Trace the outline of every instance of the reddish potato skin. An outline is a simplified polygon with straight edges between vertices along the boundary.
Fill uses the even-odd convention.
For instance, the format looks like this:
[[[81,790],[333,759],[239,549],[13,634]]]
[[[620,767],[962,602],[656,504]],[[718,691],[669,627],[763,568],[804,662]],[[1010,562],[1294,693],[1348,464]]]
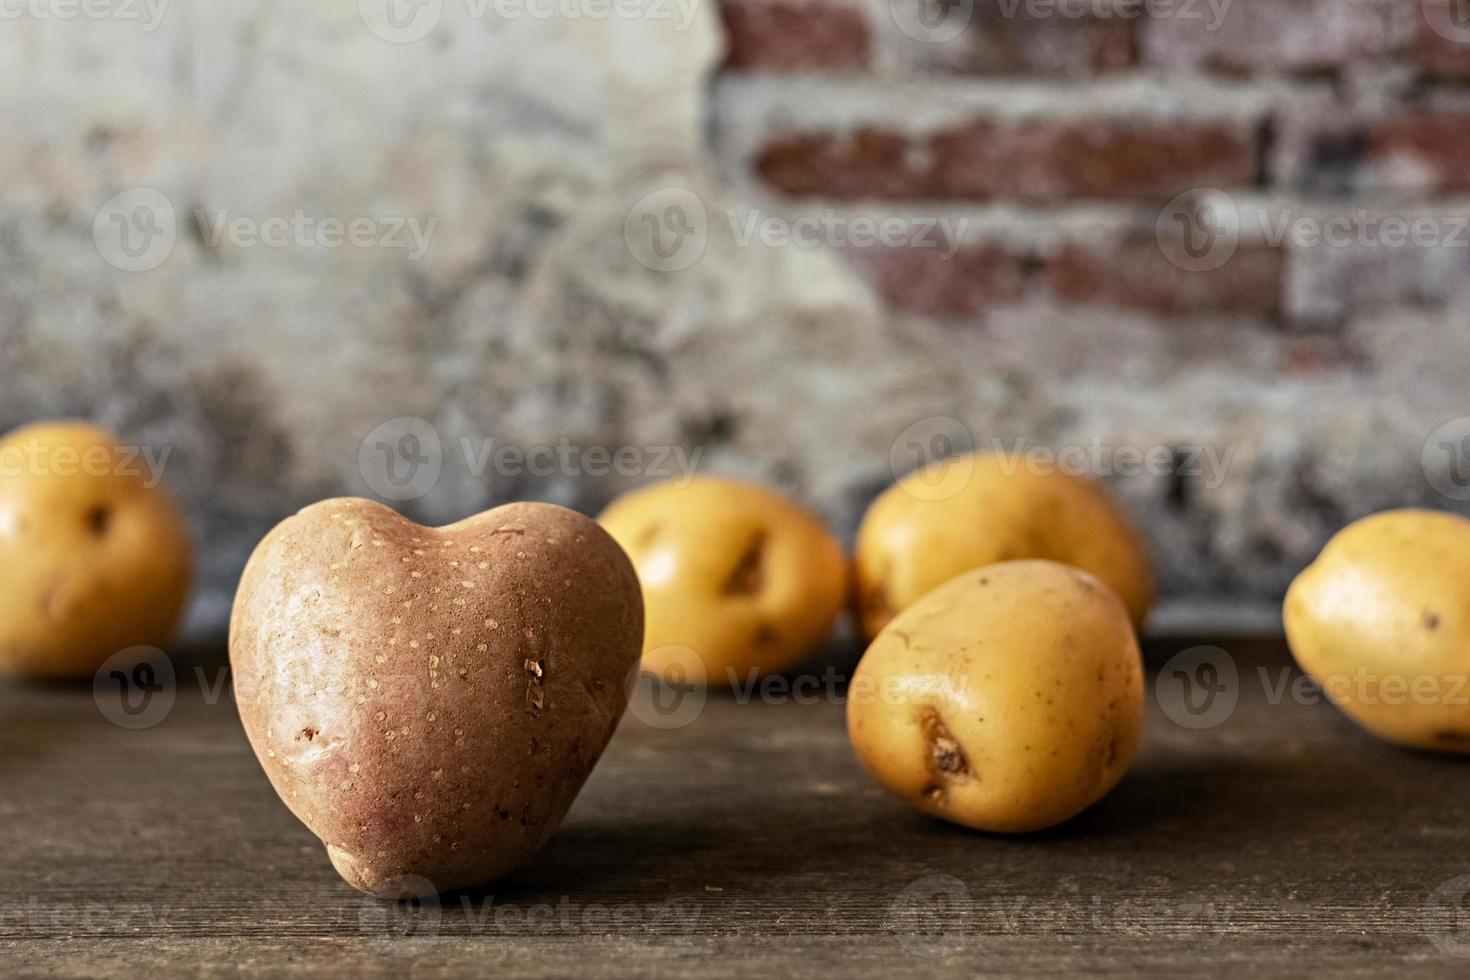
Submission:
[[[357,889],[391,898],[488,883],[531,858],[555,832],[612,735],[626,706],[626,681],[638,662],[644,624],[640,591],[632,566],[618,545],[589,518],[546,504],[510,504],[442,529],[425,528],[372,501],[335,498],[307,508],[274,529],[254,551],[238,591],[230,628],[230,652],[242,723],[271,783],[288,807],[322,840],[336,869]]]

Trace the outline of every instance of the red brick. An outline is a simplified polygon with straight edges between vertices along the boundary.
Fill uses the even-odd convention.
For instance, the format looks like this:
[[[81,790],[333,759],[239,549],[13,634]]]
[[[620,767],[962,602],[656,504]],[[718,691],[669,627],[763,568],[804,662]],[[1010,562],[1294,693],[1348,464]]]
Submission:
[[[1423,72],[1435,78],[1463,79],[1470,78],[1470,5],[1461,0],[1421,0],[1419,32],[1414,40],[1414,60]]]
[[[1072,198],[1166,197],[1197,186],[1234,187],[1253,184],[1257,174],[1257,136],[1252,126],[1236,121],[1192,121],[1137,118],[1005,119],[988,116],[927,134],[908,134],[872,126],[845,133],[801,132],[776,136],[757,154],[756,169],[767,184],[786,195],[837,198],[937,198],[1050,200]]]
[[[1326,335],[1318,334],[1286,338],[1281,353],[1281,370],[1286,374],[1299,377],[1308,377],[1342,370],[1354,366],[1354,357],[1341,336],[1335,332]]]
[[[889,32],[888,56],[905,69],[943,73],[990,75],[1021,75],[1062,78],[1084,77],[1128,68],[1135,63],[1135,38],[1133,22],[1116,17],[1024,17],[1024,3],[1014,17],[1001,16],[998,8],[986,17],[979,15],[959,37],[943,43],[927,43],[909,38],[901,32]]]
[[[1346,108],[1334,112],[1288,113],[1280,119],[1274,167],[1281,182],[1299,190],[1334,193],[1378,189],[1415,190],[1423,193],[1470,190],[1470,104],[1407,106],[1384,113],[1360,114]]]
[[[1396,115],[1370,128],[1366,144],[1367,156],[1381,171],[1383,182],[1396,185],[1403,184],[1439,190],[1462,190],[1470,188],[1470,111],[1429,111]],[[1415,174],[1404,179],[1397,176],[1407,165]]]
[[[1243,242],[1221,267],[1207,271],[1185,271],[1167,259],[1154,233],[1138,232],[1112,244],[1073,243],[1063,247],[1047,265],[1047,281],[1057,297],[1075,302],[1145,310],[1163,314],[1234,313],[1274,317],[1281,311],[1285,277],[1285,254],[1264,244]]]
[[[893,309],[937,317],[960,317],[977,315],[993,307],[1021,299],[1032,263],[1024,254],[1000,244],[964,246],[950,255],[947,244],[944,248],[874,247],[850,250],[849,257]]]
[[[841,0],[722,0],[721,11],[727,42],[726,70],[778,72],[864,70],[871,63],[871,34],[865,11],[852,4]]]
[[[1375,59],[1384,59],[1406,50],[1416,33],[1418,0],[1239,0],[1229,3],[1217,24],[1208,3],[1158,7],[1141,28],[1142,59],[1145,64],[1170,68],[1201,68],[1233,74],[1274,73],[1309,73],[1333,71]]]
[[[1427,75],[1435,78],[1459,80],[1470,79],[1470,21],[1465,18],[1470,9],[1462,0],[1422,0],[1423,16],[1420,21],[1414,49],[1415,63]]]

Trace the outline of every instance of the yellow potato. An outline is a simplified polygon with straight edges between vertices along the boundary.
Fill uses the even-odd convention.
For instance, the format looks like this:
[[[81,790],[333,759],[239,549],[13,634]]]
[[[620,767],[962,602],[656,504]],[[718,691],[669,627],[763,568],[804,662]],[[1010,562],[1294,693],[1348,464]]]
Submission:
[[[32,677],[89,677],[113,655],[135,646],[163,647],[171,640],[183,609],[191,577],[191,547],[183,519],[139,452],[119,447],[110,435],[85,423],[55,423],[23,427],[0,441],[0,671]]]
[[[884,785],[921,811],[973,828],[999,832],[1031,832],[1061,823],[1096,802],[1117,784],[1131,764],[1140,740],[1144,702],[1141,656],[1127,613],[1114,594],[1090,574],[1050,561],[1016,561],[971,570],[929,593],[890,621],[865,653],[849,688],[848,730],[859,759]]]
[[[1405,745],[1443,751],[1470,752],[1470,521],[1452,514],[1423,510],[1396,510],[1377,514],[1349,525],[1332,538],[1317,559],[1294,580],[1285,599],[1284,620],[1288,641],[1298,664],[1321,685],[1324,694],[1356,722],[1380,738]]]
[[[718,683],[743,678],[748,671],[775,672],[798,662],[826,638],[846,598],[847,569],[841,547],[814,515],[770,490],[730,480],[703,477],[685,484],[663,483],[623,496],[602,513],[601,523],[631,557],[640,578],[646,614],[643,669],[673,682]]]
[[[1054,470],[1040,472],[1023,461],[989,453],[945,459],[913,472],[880,495],[865,514],[857,539],[856,569],[858,610],[863,630],[870,639],[895,615],[935,587],[968,570],[1007,560],[1046,559],[1077,567],[1098,577],[1120,597],[1136,628],[1141,628],[1153,597],[1152,575],[1145,545],[1122,512],[1099,487],[1085,479]]]

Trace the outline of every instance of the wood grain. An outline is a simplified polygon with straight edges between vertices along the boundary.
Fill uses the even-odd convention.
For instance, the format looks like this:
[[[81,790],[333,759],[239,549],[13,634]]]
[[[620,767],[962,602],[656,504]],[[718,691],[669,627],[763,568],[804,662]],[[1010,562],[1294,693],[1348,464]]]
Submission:
[[[1239,704],[1219,726],[1194,731],[1171,722],[1152,695],[1145,753],[1115,794],[1064,828],[1020,839],[983,835],[929,820],[887,797],[854,763],[838,703],[708,701],[688,726],[662,729],[630,715],[558,837],[533,865],[491,888],[412,908],[362,898],[337,878],[318,843],[277,801],[250,752],[216,666],[180,667],[175,704],[159,724],[131,731],[109,722],[90,689],[0,684],[0,813],[5,833],[0,877],[0,975],[74,976],[772,976],[799,972],[871,978],[906,973],[1017,975],[1080,971],[1113,975],[1237,973],[1453,976],[1470,974],[1470,915],[1459,910],[1470,879],[1470,774],[1460,760],[1392,749],[1358,732],[1329,705],[1275,697],[1288,661],[1276,643],[1226,644],[1238,673]]]

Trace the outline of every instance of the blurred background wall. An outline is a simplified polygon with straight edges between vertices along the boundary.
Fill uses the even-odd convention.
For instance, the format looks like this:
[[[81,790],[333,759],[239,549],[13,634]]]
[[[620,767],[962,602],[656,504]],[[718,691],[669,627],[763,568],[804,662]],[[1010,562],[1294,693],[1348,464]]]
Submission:
[[[380,495],[420,521],[445,523],[514,496],[546,499],[593,511],[622,489],[698,469],[786,486],[849,536],[871,496],[918,461],[968,447],[1088,473],[1109,484],[1148,532],[1162,571],[1161,627],[1272,625],[1283,586],[1342,522],[1395,504],[1465,509],[1470,493],[1470,330],[1470,12],[1456,0],[325,0],[12,0],[0,27],[0,429],[41,417],[89,416],[166,455],[165,479],[186,502],[201,546],[195,634],[219,629],[249,548],[281,516],[327,494]]]

